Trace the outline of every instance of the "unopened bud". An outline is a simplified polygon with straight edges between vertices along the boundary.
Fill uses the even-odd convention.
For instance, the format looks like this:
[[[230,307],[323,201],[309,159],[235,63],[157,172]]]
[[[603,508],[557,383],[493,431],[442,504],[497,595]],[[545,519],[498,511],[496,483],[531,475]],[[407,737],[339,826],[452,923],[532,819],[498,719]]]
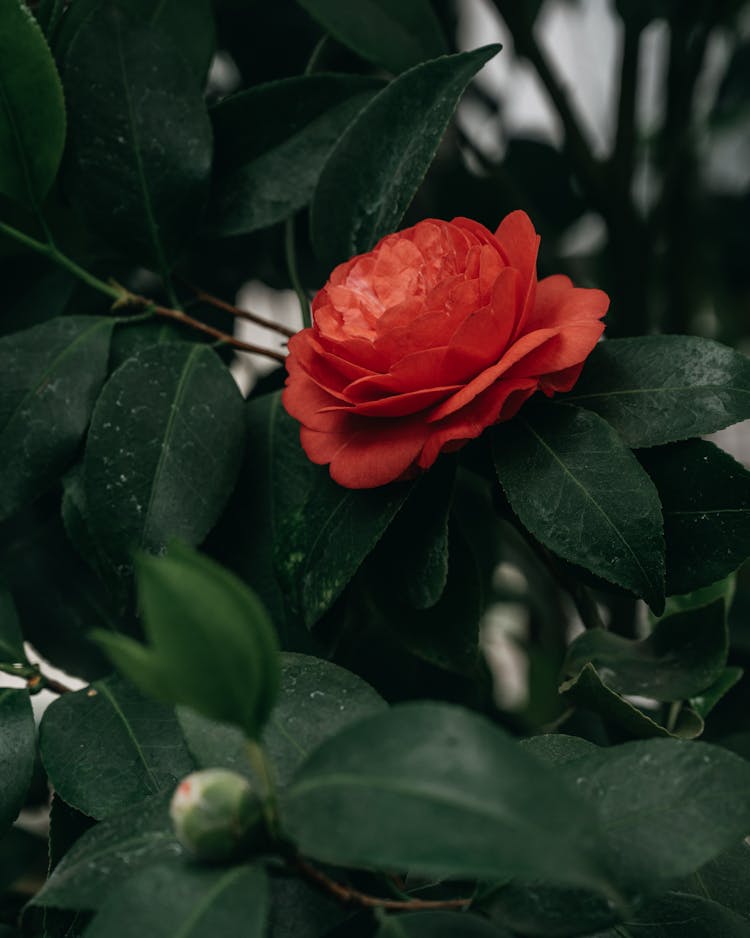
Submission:
[[[198,858],[211,861],[220,861],[230,859],[243,849],[249,849],[256,840],[259,844],[265,833],[262,803],[249,780],[236,772],[218,768],[194,772],[180,782],[172,797],[170,812],[177,838],[188,851]]]

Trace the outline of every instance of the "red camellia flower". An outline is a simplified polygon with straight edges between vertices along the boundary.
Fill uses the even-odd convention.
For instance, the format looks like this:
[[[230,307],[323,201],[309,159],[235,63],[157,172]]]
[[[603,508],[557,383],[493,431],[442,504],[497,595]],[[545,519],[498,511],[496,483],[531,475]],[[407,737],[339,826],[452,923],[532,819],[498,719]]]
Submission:
[[[301,445],[314,464],[330,464],[331,478],[349,488],[370,488],[410,476],[432,465],[441,452],[455,450],[492,424],[511,418],[537,389],[547,395],[571,389],[604,328],[600,321],[609,304],[602,290],[575,288],[567,276],[555,275],[536,281],[536,261],[539,239],[526,213],[517,210],[503,220],[494,235],[480,223],[460,217],[450,222],[430,219],[382,239],[373,250],[337,266],[313,302],[313,325],[290,339],[284,405],[289,414],[301,423]]]

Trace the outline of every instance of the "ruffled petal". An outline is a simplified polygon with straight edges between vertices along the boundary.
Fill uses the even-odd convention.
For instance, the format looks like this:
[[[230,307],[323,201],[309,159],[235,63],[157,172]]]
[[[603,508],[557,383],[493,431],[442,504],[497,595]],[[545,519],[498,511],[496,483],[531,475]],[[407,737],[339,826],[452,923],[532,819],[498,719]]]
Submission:
[[[420,421],[389,421],[385,423],[361,421],[358,429],[351,433],[317,433],[302,427],[300,434],[301,445],[310,459],[319,464],[330,463],[330,473],[333,480],[345,487],[356,489],[374,488],[400,479],[415,463],[426,437],[426,429]]]
[[[463,443],[480,435],[489,426],[502,420],[511,419],[522,405],[538,388],[538,381],[533,379],[517,379],[498,382],[473,399],[467,406],[451,415],[439,423],[431,425],[431,432],[419,458],[419,466],[424,469],[428,468],[447,447],[454,449],[457,442]]]
[[[441,420],[464,407],[472,400],[496,382],[514,365],[526,355],[547,341],[556,334],[554,330],[538,330],[537,332],[524,336],[511,346],[498,363],[486,369],[430,413],[428,420],[431,424]]]

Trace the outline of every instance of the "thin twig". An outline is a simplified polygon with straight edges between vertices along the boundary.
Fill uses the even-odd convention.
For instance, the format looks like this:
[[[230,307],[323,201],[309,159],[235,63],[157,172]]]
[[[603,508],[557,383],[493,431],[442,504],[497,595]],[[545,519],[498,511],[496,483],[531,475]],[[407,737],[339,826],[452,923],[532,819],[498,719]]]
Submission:
[[[375,897],[349,886],[337,882],[298,855],[289,860],[292,866],[310,881],[345,904],[355,904],[363,907],[407,911],[415,911],[431,909],[462,909],[470,904],[471,898],[464,898],[441,900],[428,900],[416,899],[400,900]]]
[[[61,695],[74,692],[73,688],[69,687],[63,683],[45,674],[38,668],[36,673],[27,679],[27,685],[30,691],[34,692],[40,690],[49,690],[56,694]]]
[[[266,319],[257,314],[250,311],[244,310],[213,295],[187,281],[182,280],[195,295],[198,300],[229,313],[234,316],[254,323],[265,328],[275,331],[289,339],[294,335],[294,331],[274,321]]]
[[[283,364],[286,356],[280,352],[251,344],[238,339],[207,324],[193,318],[182,311],[158,305],[147,298],[136,294],[128,293],[121,305],[134,305],[143,306],[153,311],[156,315],[173,320],[212,336],[229,345],[240,350],[264,356]]]

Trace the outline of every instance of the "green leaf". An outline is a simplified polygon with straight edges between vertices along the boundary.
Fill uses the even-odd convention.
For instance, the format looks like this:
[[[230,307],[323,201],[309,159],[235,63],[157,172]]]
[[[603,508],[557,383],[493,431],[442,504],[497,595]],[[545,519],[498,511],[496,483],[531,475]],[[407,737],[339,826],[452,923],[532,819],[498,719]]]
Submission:
[[[538,735],[519,741],[526,751],[550,765],[561,765],[596,751],[597,747],[592,743],[580,737],[551,733]]]
[[[301,6],[322,25],[327,32],[366,59],[395,73],[401,72],[426,60],[443,55],[448,50],[440,24],[429,0],[411,0],[407,3],[401,3],[397,0],[362,0],[355,6],[345,0],[298,0]]]
[[[376,938],[455,938],[459,935],[463,938],[509,938],[509,933],[496,927],[477,915],[447,911],[423,911],[391,916],[382,924],[376,934]]]
[[[78,30],[67,52],[63,74],[69,117],[69,141],[65,181],[72,202],[82,213],[90,227],[163,275],[198,227],[207,197],[212,155],[212,129],[199,85],[174,42],[125,13],[127,6],[114,0],[103,0]]]
[[[726,607],[723,599],[719,599],[709,605],[666,616],[658,621],[652,633],[642,641],[633,641],[602,629],[591,629],[580,635],[569,648],[564,666],[564,674],[574,675],[588,663],[593,664],[602,680],[617,693],[642,696],[662,701],[678,701],[694,696],[714,683],[723,673],[728,651],[728,635],[726,623]]]
[[[748,938],[748,920],[739,917],[719,904],[705,898],[674,892],[670,892],[651,901],[643,908],[639,910],[624,924],[614,929],[592,935],[588,938],[720,938]]]
[[[500,50],[497,44],[470,52],[441,57],[417,66],[395,79],[368,104],[345,132],[324,167],[314,194],[311,210],[311,232],[314,249],[321,262],[329,269],[354,255],[371,249],[378,240],[397,226],[431,163],[445,129],[464,89],[482,65]]]
[[[448,704],[405,704],[356,723],[317,748],[298,771],[283,800],[282,821],[288,834],[305,854],[329,863],[388,870],[407,868],[415,874],[448,875],[465,878],[515,876],[600,886],[603,878],[594,858],[596,818],[572,790],[558,782],[556,774],[526,753],[513,740],[483,718]]]
[[[595,411],[609,421],[630,447],[648,447],[710,433],[750,417],[750,361],[738,352],[711,340],[690,336],[648,336],[610,340],[599,344],[591,354],[573,391],[565,399]]]
[[[266,722],[277,697],[279,682],[279,653],[276,635],[264,609],[250,589],[229,571],[186,547],[173,542],[167,556],[158,559],[141,554],[137,566],[139,605],[150,647],[143,646],[123,636],[100,633],[97,638],[124,674],[142,691],[168,703],[188,705],[208,717],[238,725],[249,738],[256,738]]]
[[[750,554],[750,473],[730,456],[708,441],[690,440],[664,447],[638,452],[638,459],[654,481],[662,503],[665,529],[667,592],[684,593],[717,581],[738,568]]]
[[[171,39],[189,65],[194,76],[202,81],[206,75],[214,52],[216,40],[215,29],[211,0],[161,0],[157,4],[151,0],[124,0],[120,5],[127,14],[157,35],[164,34]],[[72,42],[91,14],[100,9],[109,0],[75,0],[67,10],[54,46],[58,60],[63,61]]]
[[[303,761],[315,747],[350,724],[386,708],[385,701],[359,677],[330,662],[311,656],[284,652],[281,656],[281,674],[278,700],[263,733],[263,743],[273,765],[278,783],[285,787]],[[188,747],[200,767],[222,767],[252,775],[244,738],[237,728],[206,719],[188,708],[180,707],[178,713]]]
[[[435,606],[445,589],[449,574],[449,518],[456,472],[456,461],[445,456],[434,468],[417,480],[407,500],[390,529],[383,544],[385,572],[393,586],[395,595],[406,598],[414,609],[421,610]]]
[[[269,423],[272,442],[274,557],[278,578],[291,606],[310,628],[327,611],[353,576],[366,556],[371,552],[407,497],[411,486],[402,482],[370,490],[345,489],[332,481],[326,468],[312,464],[299,444],[299,424],[284,412],[277,393],[270,403]]]
[[[89,688],[60,697],[46,710],[40,728],[40,749],[44,766],[57,794],[71,806],[92,817],[101,819],[162,791],[173,789],[177,782],[194,768],[175,715],[170,709],[145,698],[119,677],[113,676],[96,682]]]
[[[609,425],[594,413],[562,405],[526,407],[519,417],[493,429],[492,446],[497,474],[513,510],[533,536],[559,556],[643,597],[658,614],[664,607],[664,551],[660,505],[655,486]]]
[[[49,874],[56,867],[63,857],[83,834],[97,823],[94,819],[87,816],[73,808],[60,798],[57,794],[53,794],[50,806],[48,851],[49,849]]]
[[[6,586],[0,581],[0,664],[11,666],[17,664],[28,666],[28,660],[23,645],[23,638],[13,597]]]
[[[560,776],[576,784],[578,792],[598,811],[608,848],[608,859],[619,884],[655,889],[656,881],[687,876],[734,845],[750,831],[750,764],[724,749],[704,743],[665,739],[650,739],[602,749],[559,767]]]
[[[477,677],[483,661],[479,645],[479,629],[483,608],[483,585],[472,545],[467,541],[458,525],[451,524],[449,542],[441,546],[439,535],[430,547],[435,550],[430,558],[429,551],[417,557],[421,539],[416,532],[414,553],[410,559],[415,566],[437,559],[437,571],[413,572],[414,589],[409,592],[408,585],[387,561],[403,557],[402,548],[408,549],[410,542],[407,525],[399,525],[404,518],[399,514],[394,525],[379,550],[380,557],[385,557],[384,568],[372,571],[368,599],[373,613],[407,650],[418,657],[440,668],[473,678]],[[438,601],[428,609],[416,609],[405,600],[408,595],[420,597],[436,593],[442,576],[440,569],[443,560],[448,561],[448,553],[450,558],[447,580]],[[442,504],[433,507],[437,525],[446,520]],[[403,569],[408,570],[410,561],[404,558]],[[421,577],[422,589],[414,582]],[[394,543],[399,543],[399,547],[392,549]],[[434,577],[430,586],[430,574]]]
[[[0,192],[37,209],[54,181],[63,153],[66,129],[65,108],[62,89],[53,58],[41,30],[26,5],[20,0],[5,0],[0,9]]]
[[[691,739],[700,735],[704,729],[703,719],[688,707],[680,708],[673,726],[665,726],[608,685],[592,663],[586,663],[579,672],[560,685],[559,691],[568,702],[592,711],[616,724],[630,736],[638,738],[663,737],[677,737]]]
[[[271,893],[271,907],[269,919],[269,938],[330,938],[329,931],[349,914],[341,903],[318,888],[297,876],[281,874],[270,877],[269,882]]]
[[[105,658],[87,637],[93,627],[121,630],[123,621],[112,594],[78,555],[67,538],[59,514],[57,499],[50,505],[39,503],[20,513],[2,528],[0,540],[0,573],[12,591],[25,637],[46,660],[68,672],[89,680],[106,675],[112,670]]]
[[[78,463],[71,468],[62,479],[63,495],[60,510],[65,532],[81,558],[86,562],[91,569],[101,576],[106,569],[101,561],[96,544],[92,537],[88,522],[88,510],[85,495],[82,464]]]
[[[166,343],[137,353],[115,372],[105,386],[95,408],[84,457],[84,487],[91,533],[104,555],[125,575],[132,570],[132,553],[138,549],[160,553],[172,536],[193,544],[200,543],[216,521],[233,488],[245,443],[243,399],[228,370],[210,347],[185,343]]]
[[[724,668],[714,683],[690,699],[690,706],[702,719],[706,718],[720,700],[740,681],[744,674],[743,669],[735,666]]]
[[[160,862],[173,862],[184,855],[184,851],[174,836],[168,811],[169,797],[158,795],[99,823],[80,837],[59,863],[45,885],[32,901],[31,905],[75,910],[84,909],[98,909],[125,878]]]
[[[0,833],[4,832],[16,818],[24,804],[32,776],[36,751],[36,730],[28,690],[22,689],[0,688],[0,725],[2,729],[0,736],[0,763],[2,767],[2,780],[0,784]]]
[[[610,902],[595,894],[577,889],[554,888],[540,883],[511,882],[501,885],[482,901],[481,905],[493,921],[508,928],[516,935],[550,936],[554,937],[588,935],[595,930],[612,924],[617,921],[617,911]]]
[[[310,201],[325,161],[347,126],[382,85],[380,81],[357,75],[318,74],[292,77],[257,86],[223,99],[211,112],[215,136],[216,162],[215,187],[212,196],[211,228],[221,235],[242,234],[272,225],[287,218]]]
[[[85,933],[86,938],[185,938],[217,938],[241,933],[242,938],[264,938],[269,911],[268,883],[265,871],[259,866],[241,865],[214,869],[177,862],[152,866],[127,879],[102,905]]]
[[[40,494],[67,468],[82,440],[97,396],[105,378],[113,320],[99,317],[72,316],[56,319],[0,339],[0,450],[4,455],[0,478],[0,519],[6,518]]]
[[[718,903],[745,917],[750,919],[750,844],[743,841],[704,866],[687,878],[679,883],[678,888],[680,892],[695,894]]]

